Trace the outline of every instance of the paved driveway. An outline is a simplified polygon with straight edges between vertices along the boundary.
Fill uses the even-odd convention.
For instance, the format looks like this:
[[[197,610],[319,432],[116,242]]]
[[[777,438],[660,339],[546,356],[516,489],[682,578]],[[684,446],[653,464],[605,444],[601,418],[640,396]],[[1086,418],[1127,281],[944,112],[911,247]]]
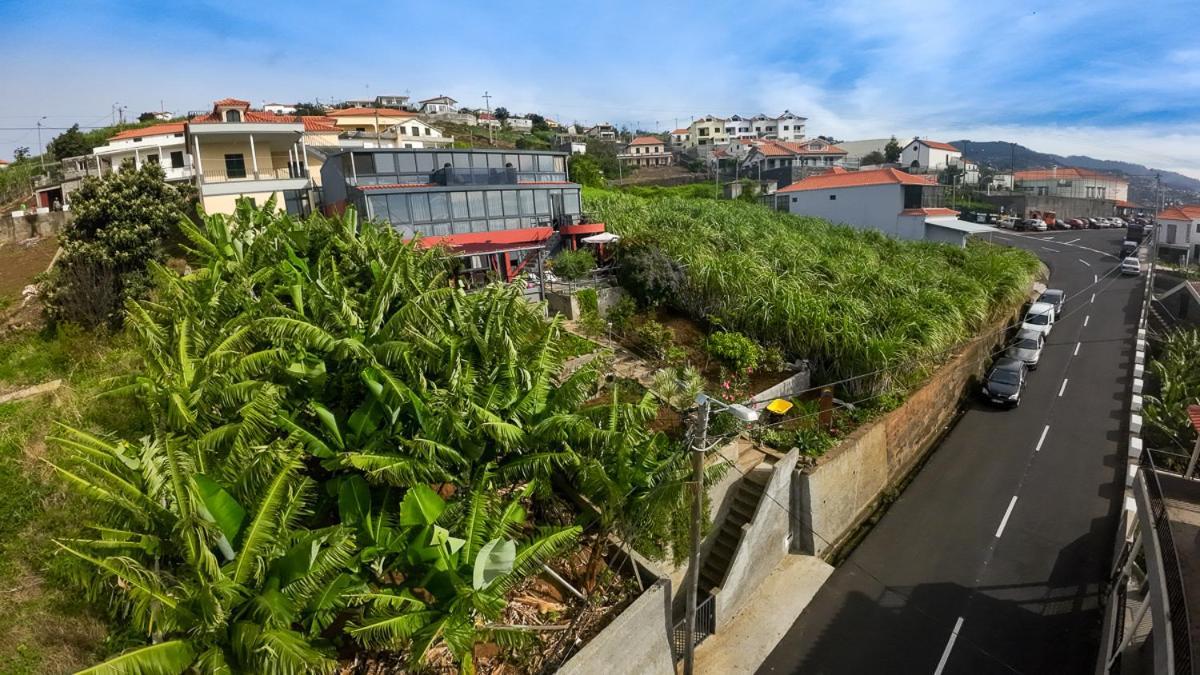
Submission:
[[[907,489],[823,588],[761,668],[762,673],[1080,673],[1092,672],[1098,650],[1101,614],[1098,599],[1111,558],[1123,482],[1118,454],[1134,328],[1140,308],[1139,282],[1114,271],[1124,229],[1021,235],[997,232],[993,239],[1034,251],[1051,269],[1050,287],[1067,290],[1066,314],[1055,327],[1018,409],[1000,410],[973,402]]]

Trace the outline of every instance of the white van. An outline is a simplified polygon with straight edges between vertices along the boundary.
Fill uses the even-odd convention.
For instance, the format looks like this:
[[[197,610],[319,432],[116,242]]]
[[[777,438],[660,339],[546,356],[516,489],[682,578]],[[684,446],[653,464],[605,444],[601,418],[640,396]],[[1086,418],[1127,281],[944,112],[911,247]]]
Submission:
[[[1055,322],[1055,315],[1056,313],[1054,304],[1043,302],[1035,302],[1028,309],[1022,321],[1020,328],[1022,330],[1029,330],[1037,332],[1045,336],[1049,335]]]

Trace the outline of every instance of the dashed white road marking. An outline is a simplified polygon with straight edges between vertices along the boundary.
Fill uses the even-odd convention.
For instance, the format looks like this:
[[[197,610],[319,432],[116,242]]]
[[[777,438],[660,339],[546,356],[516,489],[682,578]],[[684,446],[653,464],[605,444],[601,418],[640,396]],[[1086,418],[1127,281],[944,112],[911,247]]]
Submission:
[[[1071,244],[1075,242],[1080,241],[1080,238],[1076,238],[1076,239],[1066,242],[1063,243],[1070,244]]]
[[[1062,397],[1065,391],[1068,381],[1068,379],[1064,379],[1060,388],[1060,390],[1058,394],[1059,397]]]
[[[1090,319],[1090,315],[1086,315],[1082,326],[1087,327],[1088,324]]]
[[[1091,296],[1090,303],[1094,303],[1096,295],[1094,292]]]
[[[1092,265],[1086,261],[1082,259],[1078,259],[1078,261],[1085,265],[1085,266],[1089,267]]]
[[[995,538],[999,538],[1004,530],[1015,505],[1017,501],[1018,497],[1014,495],[1011,500],[999,526],[995,534]]]
[[[1073,353],[1073,356],[1077,356],[1079,352],[1081,344],[1081,342],[1077,342],[1077,344]]]
[[[1048,433],[1050,426],[1046,424],[1035,448],[1035,452],[1039,452],[1042,447]]]
[[[935,671],[933,675],[941,675],[944,669],[963,623],[964,619],[960,616],[957,620]]]
[[[1050,247],[1042,246],[1041,248],[1048,251],[1055,252],[1061,252],[1061,250]]]

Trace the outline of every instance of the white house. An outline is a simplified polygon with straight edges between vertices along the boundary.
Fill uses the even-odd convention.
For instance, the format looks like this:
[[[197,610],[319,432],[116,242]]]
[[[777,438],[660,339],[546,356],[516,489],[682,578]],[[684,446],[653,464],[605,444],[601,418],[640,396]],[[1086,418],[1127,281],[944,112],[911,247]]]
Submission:
[[[381,95],[376,97],[374,103],[376,107],[382,107],[406,109],[410,97],[405,95]]]
[[[507,121],[509,128],[519,132],[531,132],[533,125],[532,120],[525,117],[509,117]]]
[[[627,165],[638,166],[666,166],[672,163],[673,155],[667,151],[663,140],[653,136],[640,136],[635,138],[616,156]]]
[[[274,113],[280,115],[293,115],[296,111],[296,106],[291,104],[272,102],[273,103],[268,103],[263,106],[263,111]]]
[[[930,172],[939,171],[962,160],[962,152],[954,146],[946,143],[915,138],[902,149],[900,163],[903,167],[917,169]]]
[[[584,133],[585,135],[603,140],[616,140],[617,136],[617,129],[608,123],[601,123],[587,129]]]
[[[671,147],[676,149],[681,148],[687,145],[690,138],[689,129],[686,128],[674,129],[670,134],[670,143]]]
[[[416,117],[412,117],[382,130],[377,134],[370,130],[361,132],[355,131],[343,132],[339,140],[339,146],[344,147],[414,148],[414,149],[448,147],[453,145],[454,137],[444,135],[440,129]]]
[[[457,101],[449,96],[441,95],[440,96],[420,101],[419,105],[420,112],[432,115],[454,112]]]
[[[1169,207],[1157,215],[1157,235],[1160,254],[1165,258],[1177,258],[1179,262],[1186,264],[1200,262],[1200,205],[1182,205]]]
[[[994,231],[990,228],[958,221],[956,211],[940,207],[942,189],[931,177],[914,175],[890,168],[869,171],[847,172],[839,167],[826,174],[811,176],[778,190],[775,199],[786,200],[787,210],[793,214],[812,216],[862,229],[873,229],[893,237],[908,240],[926,240],[963,246],[969,234]]]
[[[733,141],[737,139],[748,138],[756,138],[757,136],[754,130],[752,120],[736,114],[725,120],[724,130],[727,141]]]
[[[761,168],[764,170],[789,167],[828,167],[841,166],[847,152],[841,148],[820,139],[811,139],[799,142],[790,142],[767,139],[759,141],[749,141],[747,150],[741,159],[745,171]]]
[[[97,160],[100,172],[118,171],[125,160],[132,160],[134,166],[139,168],[146,163],[157,163],[162,167],[168,181],[190,180],[193,176],[191,159],[185,139],[185,123],[175,122],[122,131],[110,138],[106,144],[93,149],[93,154]]]

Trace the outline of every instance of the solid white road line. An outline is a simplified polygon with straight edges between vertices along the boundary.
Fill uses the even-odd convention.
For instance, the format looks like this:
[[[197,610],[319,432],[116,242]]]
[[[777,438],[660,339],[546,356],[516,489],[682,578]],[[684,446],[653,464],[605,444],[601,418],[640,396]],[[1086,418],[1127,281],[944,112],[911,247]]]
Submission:
[[[1071,244],[1081,240],[1078,238],[1075,239],[1064,243],[1068,244]]]
[[[1009,518],[1017,501],[1018,497],[1014,495],[1011,500],[994,537],[998,538],[1001,536]]]
[[[1086,315],[1084,321],[1083,326],[1086,328],[1090,319],[1090,315]]]
[[[1055,252],[1062,252],[1058,249],[1052,248],[1050,247],[1042,246],[1041,248],[1048,251]]]
[[[1083,260],[1084,259],[1079,259],[1077,260],[1086,266],[1088,267],[1092,266],[1088,262]]]
[[[1039,452],[1044,442],[1050,426],[1046,424],[1035,448],[1035,452]]]
[[[961,615],[957,620],[935,671],[933,675],[941,675],[944,669],[964,620]]]
[[[1073,357],[1078,355],[1081,344],[1081,342],[1077,342],[1076,348],[1075,349],[1073,353]]]
[[[1064,379],[1060,388],[1059,395],[1057,396],[1062,397],[1065,391],[1068,381],[1068,379]]]

